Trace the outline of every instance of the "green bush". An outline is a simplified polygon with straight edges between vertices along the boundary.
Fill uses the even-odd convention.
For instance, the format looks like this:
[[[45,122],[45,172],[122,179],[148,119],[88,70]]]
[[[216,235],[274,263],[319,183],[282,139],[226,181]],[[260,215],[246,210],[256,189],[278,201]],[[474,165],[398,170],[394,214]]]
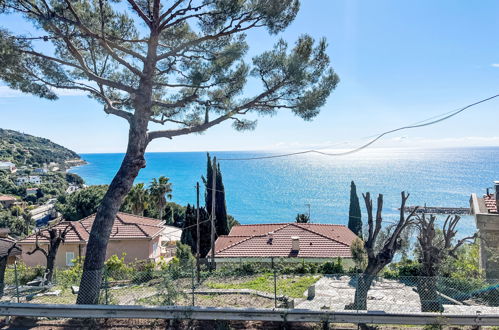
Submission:
[[[123,253],[121,258],[116,255],[112,255],[105,263],[105,272],[108,277],[108,280],[126,280],[131,278],[135,271],[134,268],[127,265],[124,260],[126,253]]]
[[[336,261],[337,262],[326,262],[322,264],[319,268],[319,272],[323,274],[342,274],[345,272],[343,267],[341,258],[338,257]]]
[[[138,284],[146,282],[158,277],[158,272],[156,272],[157,264],[151,261],[136,261],[132,266],[136,271],[133,276],[132,278],[132,282]]]
[[[403,258],[400,262],[392,263],[387,267],[389,268],[385,270],[383,274],[384,277],[392,279],[395,279],[403,277],[413,277],[421,275],[421,264],[414,260]]]
[[[56,270],[54,277],[57,284],[64,287],[68,287],[74,285],[79,285],[83,269],[83,263],[84,259],[83,257],[77,258],[73,260],[73,266],[67,269],[61,270]]]
[[[29,282],[32,281],[38,277],[42,277],[44,273],[45,269],[43,266],[30,267],[25,264],[21,261],[17,263],[17,277],[19,285],[24,285]],[[14,267],[9,267],[5,273],[5,283],[10,284],[15,284],[15,272]]]

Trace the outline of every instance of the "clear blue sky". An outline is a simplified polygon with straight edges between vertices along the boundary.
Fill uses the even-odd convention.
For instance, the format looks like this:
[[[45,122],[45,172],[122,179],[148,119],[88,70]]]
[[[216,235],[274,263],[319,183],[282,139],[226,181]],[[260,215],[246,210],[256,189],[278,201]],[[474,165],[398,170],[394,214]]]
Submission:
[[[289,114],[283,113],[271,118],[260,118],[256,131],[240,133],[233,131],[229,124],[220,125],[202,134],[152,142],[148,151],[295,149],[330,145],[347,140],[352,142],[344,147],[363,142],[359,138],[446,112],[499,92],[499,1],[492,0],[472,1],[438,0],[389,1],[325,0],[304,0],[295,22],[280,36],[292,43],[301,33],[308,33],[317,38],[326,37],[329,43],[328,51],[341,81],[316,119],[311,122],[305,122]],[[64,95],[57,101],[48,101],[10,91],[4,86],[0,86],[0,127],[17,130],[51,139],[78,152],[124,152],[126,145],[127,127],[123,120],[104,114],[100,105],[84,96],[78,95]],[[499,99],[480,106],[440,124],[426,128],[402,132],[387,138],[375,146],[414,147],[484,145],[499,145],[498,119]],[[270,48],[276,40],[261,32],[249,34],[250,56]],[[27,25],[17,17],[2,17],[1,26],[17,31],[27,31]]]

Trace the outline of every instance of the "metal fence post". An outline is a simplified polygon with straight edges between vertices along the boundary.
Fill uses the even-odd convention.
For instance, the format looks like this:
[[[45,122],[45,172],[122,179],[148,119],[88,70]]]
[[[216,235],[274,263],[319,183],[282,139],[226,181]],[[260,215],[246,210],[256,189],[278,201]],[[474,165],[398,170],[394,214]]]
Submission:
[[[109,303],[108,286],[109,288],[108,275],[106,271],[104,274],[104,278],[105,284],[104,282],[105,288],[105,304],[108,305]]]
[[[195,306],[195,283],[194,264],[191,264],[191,276],[192,294],[192,306]]]
[[[273,257],[272,259],[273,276],[274,278],[274,304],[276,309],[277,307],[277,279],[276,272],[273,261]]]
[[[16,291],[17,303],[21,302],[20,301],[19,288],[18,276],[17,269],[17,260],[15,260],[14,263],[14,267]]]

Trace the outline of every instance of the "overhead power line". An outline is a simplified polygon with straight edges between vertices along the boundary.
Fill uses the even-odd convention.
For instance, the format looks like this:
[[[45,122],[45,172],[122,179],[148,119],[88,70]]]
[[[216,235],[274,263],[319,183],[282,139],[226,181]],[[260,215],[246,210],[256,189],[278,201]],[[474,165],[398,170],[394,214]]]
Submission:
[[[465,106],[456,110],[428,118],[419,122],[380,133],[374,136],[374,138],[368,142],[354,149],[348,151],[333,153],[323,152],[315,149],[289,153],[273,155],[252,157],[234,158],[218,158],[219,161],[233,161],[256,160],[276,158],[286,157],[304,154],[313,153],[328,156],[344,156],[358,152],[370,146],[383,137],[389,134],[404,130],[429,126],[446,120],[459,114],[472,107],[499,97],[499,94],[494,95]],[[432,119],[440,117],[442,118],[432,120]]]

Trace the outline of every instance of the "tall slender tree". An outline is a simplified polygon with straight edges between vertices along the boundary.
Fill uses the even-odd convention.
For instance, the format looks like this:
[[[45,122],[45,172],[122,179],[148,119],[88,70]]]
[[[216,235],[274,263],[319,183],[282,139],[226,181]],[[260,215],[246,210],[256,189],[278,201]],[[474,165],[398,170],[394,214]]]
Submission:
[[[171,184],[169,181],[169,179],[161,175],[158,179],[153,178],[151,185],[149,189],[151,198],[155,205],[158,211],[159,219],[163,219],[163,214],[165,209],[166,203],[166,198],[171,199],[172,197],[172,191]]]
[[[351,181],[350,200],[349,215],[348,228],[354,233],[362,239],[362,227],[361,210],[359,200],[356,189],[355,181]]]
[[[225,121],[231,121],[237,130],[253,129],[256,124],[255,115],[274,115],[279,109],[290,111],[306,120],[310,120],[317,115],[339,80],[330,66],[326,41],[321,39],[316,45],[310,36],[302,35],[291,50],[285,40],[279,40],[274,48],[252,58],[251,65],[247,63],[246,31],[262,28],[274,35],[282,31],[294,20],[299,8],[299,0],[268,1],[264,0],[177,0],[166,3],[160,0],[104,0],[94,1],[0,0],[0,11],[6,13],[13,12],[21,15],[40,32],[39,39],[52,43],[47,47],[24,36],[1,30],[0,35],[0,77],[8,86],[49,99],[57,99],[54,88],[84,91],[101,104],[107,114],[118,116],[129,124],[128,147],[123,161],[99,207],[89,238],[77,303],[84,304],[97,303],[108,241],[115,216],[139,172],[146,164],[144,155],[149,142],[159,138],[172,138],[183,135],[202,132]],[[244,90],[248,79],[260,84],[260,88],[252,88],[254,94]],[[167,126],[158,130],[158,124]]]
[[[225,194],[225,190],[219,163],[217,163],[215,156],[212,160],[208,152],[207,157],[207,176],[202,178],[203,181],[206,187],[205,194],[205,210],[212,210],[212,198],[213,176],[213,169],[216,170],[215,176],[216,180],[215,190],[215,219],[216,235],[227,235],[230,230],[230,225],[227,213]]]

